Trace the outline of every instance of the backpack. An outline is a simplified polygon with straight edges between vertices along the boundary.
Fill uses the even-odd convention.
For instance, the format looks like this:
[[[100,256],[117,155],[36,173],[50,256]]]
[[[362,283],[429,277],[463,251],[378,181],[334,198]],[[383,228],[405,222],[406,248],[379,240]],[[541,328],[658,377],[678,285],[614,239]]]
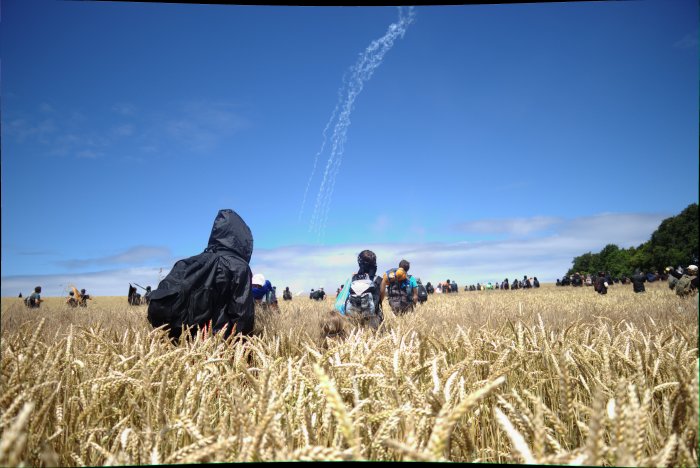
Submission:
[[[686,296],[692,293],[692,289],[691,285],[692,277],[688,275],[684,274],[677,282],[675,286],[675,290],[677,295],[682,296]]]
[[[408,278],[404,281],[400,281],[396,274],[396,269],[391,269],[386,272],[386,276],[388,284],[388,301],[392,309],[396,312],[404,312],[413,306],[412,297],[412,290],[409,286],[410,284]]]
[[[427,301],[428,297],[428,293],[426,289],[423,285],[423,284],[419,282],[417,286],[417,291],[418,301],[422,303]]]
[[[349,287],[349,292],[345,304],[345,310],[346,314],[350,314],[357,315],[364,318],[368,318],[376,315],[381,317],[381,305],[379,302],[379,287],[377,283],[381,278],[375,275],[373,278],[365,274],[363,275],[354,275],[351,280]]]

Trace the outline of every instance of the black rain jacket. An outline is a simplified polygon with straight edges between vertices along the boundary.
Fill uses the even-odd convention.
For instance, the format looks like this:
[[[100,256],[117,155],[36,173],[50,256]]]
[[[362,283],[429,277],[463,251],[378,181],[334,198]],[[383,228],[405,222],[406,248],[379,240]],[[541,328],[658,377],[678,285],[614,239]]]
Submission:
[[[219,210],[213,225],[207,247],[201,254],[176,262],[171,271],[159,284],[157,289],[152,292],[148,313],[148,318],[154,328],[167,323],[170,327],[170,337],[175,338],[179,337],[182,325],[194,325],[202,327],[211,321],[214,334],[225,328],[225,337],[229,337],[235,326],[235,333],[246,335],[252,334],[254,324],[254,303],[251,287],[252,274],[249,264],[253,249],[253,238],[250,229],[240,216],[231,209]]]

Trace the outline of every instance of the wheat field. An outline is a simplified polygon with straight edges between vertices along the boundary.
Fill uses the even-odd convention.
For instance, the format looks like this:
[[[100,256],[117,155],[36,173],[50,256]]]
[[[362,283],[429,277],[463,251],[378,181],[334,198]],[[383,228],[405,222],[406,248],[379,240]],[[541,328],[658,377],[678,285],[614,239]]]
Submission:
[[[663,284],[649,284],[645,294],[634,294],[630,285],[613,285],[605,297],[588,288],[557,288],[548,284],[537,290],[463,292],[433,296],[412,314],[397,317],[385,311],[385,324],[377,331],[349,326],[346,337],[323,338],[320,327],[332,306],[331,298],[321,303],[302,298],[280,303],[280,312],[258,312],[255,337],[235,343],[200,335],[175,347],[147,323],[145,306],[129,307],[125,298],[96,297],[86,309],[68,309],[61,298],[48,299],[39,310],[26,310],[17,298],[2,299],[0,415],[0,466],[82,466],[134,464],[175,464],[224,461],[349,460],[490,462],[626,466],[698,466],[698,295],[682,300]]]

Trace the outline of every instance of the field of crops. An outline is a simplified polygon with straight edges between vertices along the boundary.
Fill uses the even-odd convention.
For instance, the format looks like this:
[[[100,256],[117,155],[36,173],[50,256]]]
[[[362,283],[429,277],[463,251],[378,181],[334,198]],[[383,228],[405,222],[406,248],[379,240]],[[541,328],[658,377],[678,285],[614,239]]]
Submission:
[[[147,324],[145,306],[129,307],[125,298],[96,297],[86,309],[68,309],[60,298],[51,299],[38,311],[24,309],[17,298],[2,299],[0,410],[0,465],[63,466],[290,460],[410,460],[636,466],[698,466],[698,296],[681,300],[663,284],[651,284],[644,294],[633,294],[631,286],[613,285],[605,297],[588,288],[558,288],[548,285],[537,290],[462,292],[450,295],[434,295],[412,314],[396,318],[389,313],[378,332],[349,327],[347,336],[323,339],[320,328],[332,305],[330,298],[321,303],[302,298],[280,303],[280,312],[257,315],[258,335],[244,342],[226,343],[216,337],[201,337],[175,347]]]

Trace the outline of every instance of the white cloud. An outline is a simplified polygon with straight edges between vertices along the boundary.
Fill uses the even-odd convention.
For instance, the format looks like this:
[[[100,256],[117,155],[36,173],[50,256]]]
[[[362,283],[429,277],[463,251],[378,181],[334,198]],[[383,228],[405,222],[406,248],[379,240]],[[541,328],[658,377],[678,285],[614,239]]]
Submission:
[[[622,248],[635,247],[649,239],[652,233],[668,215],[648,214],[603,214],[551,223],[553,232],[537,237],[511,238],[496,241],[411,243],[397,244],[348,244],[332,246],[287,246],[271,249],[254,249],[251,265],[253,273],[263,273],[281,292],[287,285],[295,292],[323,287],[331,293],[357,269],[357,254],[364,249],[374,250],[378,259],[378,273],[394,267],[404,258],[411,262],[411,273],[426,281],[456,280],[460,286],[480,282],[536,276],[543,282],[553,282],[567,271],[574,257],[590,251],[597,252],[610,242]],[[74,281],[98,295],[125,295],[129,280],[154,285],[156,266],[88,273],[42,276],[2,277],[2,296],[16,296],[19,290],[28,291],[36,285],[64,284],[68,281]],[[142,261],[153,264],[152,257],[160,253],[170,269],[176,259],[164,259],[169,251],[155,247],[137,247],[117,255],[92,260],[92,264]],[[530,223],[537,226],[546,224],[539,220]],[[528,225],[527,220],[519,219],[518,223]]]
[[[462,223],[455,226],[455,229],[462,232],[473,234],[505,234],[515,236],[522,236],[537,232],[542,232],[564,221],[560,218],[554,217],[536,216],[538,217],[526,218],[496,219],[479,220]]]
[[[165,247],[151,246],[135,246],[117,254],[103,257],[87,259],[73,259],[57,262],[57,264],[70,269],[78,269],[96,265],[102,266],[143,264],[154,261],[168,261],[172,260],[170,249]]]

